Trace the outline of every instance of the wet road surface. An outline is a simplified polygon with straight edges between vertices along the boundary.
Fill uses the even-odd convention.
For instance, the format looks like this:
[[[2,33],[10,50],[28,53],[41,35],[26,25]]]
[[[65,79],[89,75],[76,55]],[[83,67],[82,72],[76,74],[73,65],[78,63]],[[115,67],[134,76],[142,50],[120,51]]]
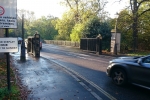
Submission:
[[[105,56],[99,56],[101,57],[87,55],[89,54],[74,53],[73,54],[74,50],[71,52],[61,47],[52,45],[44,44],[43,43],[43,48],[41,51],[41,56],[39,59],[35,59],[32,55],[26,55],[27,59],[26,63],[20,62],[20,60],[19,53],[11,54],[13,57],[13,61],[15,66],[18,70],[19,75],[22,80],[23,84],[32,92],[28,95],[28,99],[29,99],[51,100],[97,100],[95,99],[102,100],[100,99],[107,100],[141,100],[149,100],[150,96],[148,95],[149,90],[147,90],[131,85],[128,86],[123,88],[124,87],[119,87],[113,84],[110,78],[107,77],[105,71],[109,60],[113,59],[113,56],[112,58]],[[96,88],[92,88],[95,87],[101,91],[93,90]],[[90,82],[85,81],[85,80],[89,80]],[[106,95],[109,97],[111,98],[107,98]],[[81,78],[84,77],[84,79]],[[91,81],[92,85],[90,83]]]
[[[111,78],[109,78],[106,74],[106,67],[107,67],[110,60],[116,58],[114,57],[107,56],[103,55],[100,55],[98,56],[94,54],[84,53],[80,50],[74,49],[68,47],[64,47],[50,44],[45,44],[43,48],[44,48],[41,52],[41,56],[42,56],[48,59],[53,60],[57,63],[61,65],[63,67],[65,67],[72,70],[80,75],[79,77],[84,77],[84,80],[81,81],[88,80],[95,84],[91,87],[91,89],[95,89],[94,87],[99,91],[94,91],[104,100],[109,99],[115,100],[113,99],[122,100],[149,100],[150,96],[150,90],[146,89],[130,84],[129,84],[125,87],[120,87],[113,84]],[[108,98],[105,98],[104,95],[108,97]],[[106,94],[108,93],[109,95]],[[88,84],[89,86],[89,83]]]
[[[21,62],[20,59],[20,53],[14,53],[12,54],[11,54],[14,67],[17,69],[18,75],[20,78],[22,82],[22,83],[30,92],[27,98],[29,100],[96,100],[96,98],[88,91],[83,86],[79,84],[78,80],[76,80],[67,73],[66,73],[64,69],[52,62],[41,57],[37,59],[35,58],[31,55],[26,55],[27,59],[26,58],[26,62]]]

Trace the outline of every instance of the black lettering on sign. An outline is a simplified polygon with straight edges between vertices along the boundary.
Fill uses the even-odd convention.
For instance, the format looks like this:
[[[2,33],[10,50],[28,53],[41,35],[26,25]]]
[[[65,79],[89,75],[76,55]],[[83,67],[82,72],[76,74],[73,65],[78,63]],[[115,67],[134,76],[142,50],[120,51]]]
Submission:
[[[8,46],[8,44],[0,44],[0,46]]]
[[[4,41],[4,43],[15,43],[15,41]]]
[[[10,27],[8,26],[3,26],[6,27]]]
[[[15,20],[7,20],[7,22],[15,22]]]
[[[0,19],[1,23],[2,21],[5,22],[5,20],[4,19]]]
[[[17,47],[6,47],[6,49],[17,49]]]
[[[16,19],[16,17],[4,16],[2,17],[5,19]]]

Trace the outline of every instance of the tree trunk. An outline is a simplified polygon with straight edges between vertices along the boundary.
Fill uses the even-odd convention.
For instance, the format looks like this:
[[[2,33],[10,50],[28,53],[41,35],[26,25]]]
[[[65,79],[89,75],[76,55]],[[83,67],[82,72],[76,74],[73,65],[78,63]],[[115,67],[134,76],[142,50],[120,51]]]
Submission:
[[[138,28],[137,30],[138,24],[138,11],[137,0],[133,0],[133,7],[132,11],[133,15],[133,22],[132,26],[133,36],[133,51],[135,52],[137,48],[138,44],[137,40],[138,42]]]

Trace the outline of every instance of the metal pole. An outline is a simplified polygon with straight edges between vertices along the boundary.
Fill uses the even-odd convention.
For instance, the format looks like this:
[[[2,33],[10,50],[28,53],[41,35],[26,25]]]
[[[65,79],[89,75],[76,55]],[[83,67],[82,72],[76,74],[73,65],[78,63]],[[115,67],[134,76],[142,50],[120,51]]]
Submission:
[[[24,36],[24,15],[22,15],[22,37],[21,50],[21,56],[20,57],[21,61],[25,61],[26,60],[25,53],[25,49]]]
[[[6,53],[7,63],[7,78],[8,90],[10,93],[11,89],[10,78],[10,58],[9,53]],[[8,32],[8,28],[5,29],[6,35],[6,37],[9,37]]]
[[[22,39],[24,42],[24,13],[22,16]]]

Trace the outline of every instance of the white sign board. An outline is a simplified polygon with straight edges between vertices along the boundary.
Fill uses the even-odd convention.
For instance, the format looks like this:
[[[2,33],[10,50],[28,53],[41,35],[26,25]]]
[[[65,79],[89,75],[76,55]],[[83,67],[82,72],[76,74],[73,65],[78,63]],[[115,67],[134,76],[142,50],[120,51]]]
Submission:
[[[0,28],[17,28],[17,0],[0,0]]]
[[[4,52],[2,53],[7,52],[18,52],[19,48],[18,47],[18,39],[16,38],[0,38],[0,52]]]

